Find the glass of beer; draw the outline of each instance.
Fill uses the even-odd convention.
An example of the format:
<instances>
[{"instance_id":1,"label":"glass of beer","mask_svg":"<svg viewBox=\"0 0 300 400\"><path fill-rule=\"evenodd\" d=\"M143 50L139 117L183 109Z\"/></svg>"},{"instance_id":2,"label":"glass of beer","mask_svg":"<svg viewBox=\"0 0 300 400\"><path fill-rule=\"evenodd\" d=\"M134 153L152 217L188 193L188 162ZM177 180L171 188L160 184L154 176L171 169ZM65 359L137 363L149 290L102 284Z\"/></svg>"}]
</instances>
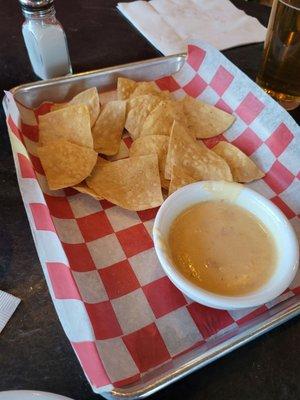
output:
<instances>
[{"instance_id":1,"label":"glass of beer","mask_svg":"<svg viewBox=\"0 0 300 400\"><path fill-rule=\"evenodd\" d=\"M274 0L269 21L267 35L264 46L263 56L261 66L257 78L257 83L286 109L291 110L297 107L300 103L300 0Z\"/></svg>"}]
</instances>

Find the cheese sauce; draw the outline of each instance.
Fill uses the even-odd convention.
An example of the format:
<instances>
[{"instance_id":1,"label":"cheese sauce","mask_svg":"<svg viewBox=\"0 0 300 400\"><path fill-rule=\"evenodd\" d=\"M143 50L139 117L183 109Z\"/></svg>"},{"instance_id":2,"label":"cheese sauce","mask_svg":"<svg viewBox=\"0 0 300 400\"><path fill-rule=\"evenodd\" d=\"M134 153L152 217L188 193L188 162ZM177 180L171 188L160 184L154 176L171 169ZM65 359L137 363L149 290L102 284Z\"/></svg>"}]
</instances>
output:
<instances>
[{"instance_id":1,"label":"cheese sauce","mask_svg":"<svg viewBox=\"0 0 300 400\"><path fill-rule=\"evenodd\" d=\"M169 251L175 265L181 274L198 286L211 292L224 295L242 295L254 291L267 282L274 272L277 255L274 239L264 225L252 214L239 206L221 201L209 201L194 205L186 210L177 217L171 226L168 239Z\"/></svg>"}]
</instances>

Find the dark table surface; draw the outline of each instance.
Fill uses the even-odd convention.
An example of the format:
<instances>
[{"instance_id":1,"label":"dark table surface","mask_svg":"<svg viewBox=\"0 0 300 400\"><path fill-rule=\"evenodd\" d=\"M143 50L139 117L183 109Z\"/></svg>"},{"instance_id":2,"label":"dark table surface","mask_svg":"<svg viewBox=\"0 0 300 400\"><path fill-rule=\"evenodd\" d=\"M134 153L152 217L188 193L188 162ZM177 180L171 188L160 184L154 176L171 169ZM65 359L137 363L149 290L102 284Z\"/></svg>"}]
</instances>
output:
<instances>
[{"instance_id":1,"label":"dark table surface","mask_svg":"<svg viewBox=\"0 0 300 400\"><path fill-rule=\"evenodd\" d=\"M37 256L19 191L3 113L0 120L0 288L21 298L22 302L4 330L0 335L0 390L19 389L33 389L53 392L72 397L77 400L90 400L100 398L92 392L59 322L51 301ZM300 318L291 321L249 344L153 396L157 399L202 399L217 400L250 399L263 400L267 399L294 400L300 398ZM161 55L116 11L116 0L61 0L56 2L57 15L66 30L74 72L82 71L156 57ZM0 0L0 89L8 89L19 84L36 80L31 70L21 34L22 17L16 0ZM228 50L223 53L252 78L256 76L262 49L262 43ZM236 5L257 18L266 25L269 13L269 8L241 0L234 0ZM300 107L291 114L299 122Z\"/></svg>"}]
</instances>

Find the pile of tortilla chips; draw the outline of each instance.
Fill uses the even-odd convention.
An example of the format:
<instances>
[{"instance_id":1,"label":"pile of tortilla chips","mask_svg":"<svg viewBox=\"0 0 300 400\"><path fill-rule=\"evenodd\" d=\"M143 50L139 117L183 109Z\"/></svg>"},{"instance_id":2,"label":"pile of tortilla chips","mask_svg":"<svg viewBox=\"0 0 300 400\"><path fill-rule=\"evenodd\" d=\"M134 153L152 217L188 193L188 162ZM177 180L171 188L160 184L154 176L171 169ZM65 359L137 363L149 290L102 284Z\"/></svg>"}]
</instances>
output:
<instances>
[{"instance_id":1,"label":"pile of tortilla chips","mask_svg":"<svg viewBox=\"0 0 300 400\"><path fill-rule=\"evenodd\" d=\"M222 141L209 150L201 139L214 137L224 132L234 123L235 117L215 107L188 96L180 100L174 100L168 91L161 91L154 82L138 82L125 78L119 78L117 86L118 100L111 101L100 107L99 96L96 88L90 88L78 94L67 103L53 105L51 112L39 117L39 134L40 138L38 152L50 189L56 190L70 186L97 199L105 199L126 209L138 211L159 206L163 201L162 188L170 194L181 187L194 182L205 180L217 180L247 182L261 178L264 174L249 157L232 144ZM129 134L133 141L129 150L122 138L124 134Z\"/></svg>"}]
</instances>

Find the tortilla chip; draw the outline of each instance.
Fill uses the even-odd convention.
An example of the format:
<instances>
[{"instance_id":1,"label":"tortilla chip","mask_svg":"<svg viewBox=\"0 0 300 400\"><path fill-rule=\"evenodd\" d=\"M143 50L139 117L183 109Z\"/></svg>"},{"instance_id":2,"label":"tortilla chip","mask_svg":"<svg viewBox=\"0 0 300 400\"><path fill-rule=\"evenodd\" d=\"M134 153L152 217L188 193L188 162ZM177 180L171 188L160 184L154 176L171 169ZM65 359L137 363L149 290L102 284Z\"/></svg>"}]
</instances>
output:
<instances>
[{"instance_id":1,"label":"tortilla chip","mask_svg":"<svg viewBox=\"0 0 300 400\"><path fill-rule=\"evenodd\" d=\"M211 105L204 103L189 96L187 96L182 100L180 101L183 105L187 120L189 129L192 135L197 138L208 138L216 136L224 132L232 125L235 120L234 116Z\"/></svg>"},{"instance_id":2,"label":"tortilla chip","mask_svg":"<svg viewBox=\"0 0 300 400\"><path fill-rule=\"evenodd\" d=\"M68 107L68 103L66 102L62 102L64 103L53 103L53 105L51 107L51 112L54 111L59 110L66 107L67 105Z\"/></svg>"},{"instance_id":3,"label":"tortilla chip","mask_svg":"<svg viewBox=\"0 0 300 400\"><path fill-rule=\"evenodd\" d=\"M224 141L222 141L212 148L213 151L225 160L228 164L231 170L233 177L233 181L244 183L253 181L261 178L265 175L247 155L233 145Z\"/></svg>"},{"instance_id":4,"label":"tortilla chip","mask_svg":"<svg viewBox=\"0 0 300 400\"><path fill-rule=\"evenodd\" d=\"M118 100L124 100L128 99L133 92L137 86L137 82L136 82L133 80L127 78L119 77L117 83L117 90Z\"/></svg>"},{"instance_id":5,"label":"tortilla chip","mask_svg":"<svg viewBox=\"0 0 300 400\"><path fill-rule=\"evenodd\" d=\"M101 167L99 166L105 165L110 163L110 161L102 157L98 156L96 162L94 166L94 168Z\"/></svg>"},{"instance_id":6,"label":"tortilla chip","mask_svg":"<svg viewBox=\"0 0 300 400\"><path fill-rule=\"evenodd\" d=\"M97 200L102 200L103 198L98 195L97 194L94 190L88 187L85 180L73 187L76 190L84 194L88 194L89 195ZM109 163L109 161L101 157L97 157L97 160L95 165L93 169L94 169L101 166L101 165Z\"/></svg>"},{"instance_id":7,"label":"tortilla chip","mask_svg":"<svg viewBox=\"0 0 300 400\"><path fill-rule=\"evenodd\" d=\"M164 189L168 192L169 192L170 184L170 180L169 180L165 178L161 175L160 174L161 184L162 189Z\"/></svg>"},{"instance_id":8,"label":"tortilla chip","mask_svg":"<svg viewBox=\"0 0 300 400\"><path fill-rule=\"evenodd\" d=\"M141 156L143 155L156 154L158 158L159 171L161 180L161 186L165 188L169 188L169 181L165 179L164 175L169 139L169 137L162 135L155 135L151 136L145 136L141 137L134 142L133 143L130 148L130 157Z\"/></svg>"},{"instance_id":9,"label":"tortilla chip","mask_svg":"<svg viewBox=\"0 0 300 400\"><path fill-rule=\"evenodd\" d=\"M107 157L109 161L115 161L129 157L129 150L124 140L121 140L121 141L118 153L112 156L109 156Z\"/></svg>"},{"instance_id":10,"label":"tortilla chip","mask_svg":"<svg viewBox=\"0 0 300 400\"><path fill-rule=\"evenodd\" d=\"M97 87L92 87L76 95L69 103L70 104L84 104L89 108L91 127L92 127L96 121L98 117L100 110L100 105L98 92L96 88Z\"/></svg>"},{"instance_id":11,"label":"tortilla chip","mask_svg":"<svg viewBox=\"0 0 300 400\"><path fill-rule=\"evenodd\" d=\"M71 186L74 186L83 181L91 172L97 160L97 154L94 150L80 146L63 139L57 139L59 140L53 141L46 145L38 148L38 154L44 170L50 190L56 190Z\"/></svg>"},{"instance_id":12,"label":"tortilla chip","mask_svg":"<svg viewBox=\"0 0 300 400\"><path fill-rule=\"evenodd\" d=\"M204 180L219 180L232 181L232 175L229 167L225 160L209 149L202 143L192 138L188 132L182 125L175 121L174 122L171 134L167 156L165 172L165 178L167 179L171 178L172 170L175 166L182 169L187 174L197 181Z\"/></svg>"},{"instance_id":13,"label":"tortilla chip","mask_svg":"<svg viewBox=\"0 0 300 400\"><path fill-rule=\"evenodd\" d=\"M59 103L55 104L51 107L51 111L53 111L61 109L66 107L69 105L79 104L83 104L87 106L90 114L90 119L91 127L93 126L99 114L100 110L100 105L98 93L96 87L93 87L81 92L74 97L69 102L65 103Z\"/></svg>"},{"instance_id":14,"label":"tortilla chip","mask_svg":"<svg viewBox=\"0 0 300 400\"><path fill-rule=\"evenodd\" d=\"M44 145L57 140L58 139L64 139L80 146L93 148L93 139L90 124L90 115L87 106L81 104L79 105L70 105L62 109L39 116L39 144Z\"/></svg>"},{"instance_id":15,"label":"tortilla chip","mask_svg":"<svg viewBox=\"0 0 300 400\"><path fill-rule=\"evenodd\" d=\"M137 139L140 135L142 128L147 117L150 113L160 103L161 99L156 95L148 94L149 95L144 95L132 98L128 101L127 106L127 116L125 124L125 128L129 133L133 140Z\"/></svg>"},{"instance_id":16,"label":"tortilla chip","mask_svg":"<svg viewBox=\"0 0 300 400\"><path fill-rule=\"evenodd\" d=\"M165 175L164 173L166 179L172 179L172 171L174 166L177 166L178 170L180 168L181 158L184 159L185 146L186 146L188 154L191 158L197 159L199 156L199 147L206 147L201 141L197 141L190 136L187 128L179 123L174 121L171 130L166 160L165 171Z\"/></svg>"},{"instance_id":17,"label":"tortilla chip","mask_svg":"<svg viewBox=\"0 0 300 400\"><path fill-rule=\"evenodd\" d=\"M97 200L101 200L104 199L100 196L98 196L96 192L92 189L88 187L85 181L84 181L79 184L75 186L73 186L74 189L81 193L89 195Z\"/></svg>"},{"instance_id":18,"label":"tortilla chip","mask_svg":"<svg viewBox=\"0 0 300 400\"><path fill-rule=\"evenodd\" d=\"M148 95L150 94L155 95L162 98L163 99L169 99L171 94L167 91L161 91L155 83L151 81L152 82L138 82L136 87L133 92L130 96L130 99L143 95Z\"/></svg>"},{"instance_id":19,"label":"tortilla chip","mask_svg":"<svg viewBox=\"0 0 300 400\"><path fill-rule=\"evenodd\" d=\"M141 136L146 135L163 135L170 136L171 129L174 121L175 120L179 122L183 125L187 123L185 115L183 111L182 103L170 100L160 102L156 108L150 113L146 119L144 124L141 130Z\"/></svg>"},{"instance_id":20,"label":"tortilla chip","mask_svg":"<svg viewBox=\"0 0 300 400\"><path fill-rule=\"evenodd\" d=\"M92 189L88 187L85 180L76 185L77 186L73 186L73 190L74 189L81 193L87 194L90 196L94 197L94 199L99 200L103 200L102 197L98 196L96 192ZM105 164L109 164L109 161L104 158L100 157L97 157L97 160L91 173L93 173L93 170L96 168L100 167L100 166Z\"/></svg>"},{"instance_id":21,"label":"tortilla chip","mask_svg":"<svg viewBox=\"0 0 300 400\"><path fill-rule=\"evenodd\" d=\"M111 202L129 210L139 211L155 207L161 205L163 201L160 183L158 164L158 160L156 155L152 154L151 155L128 158L95 168L91 176L86 179L87 185L95 191L98 195Z\"/></svg>"},{"instance_id":22,"label":"tortilla chip","mask_svg":"<svg viewBox=\"0 0 300 400\"><path fill-rule=\"evenodd\" d=\"M189 184L196 182L197 180L192 177L186 172L182 169L176 166L174 166L172 170L172 174L169 189L169 195L170 195L178 189Z\"/></svg>"},{"instance_id":23,"label":"tortilla chip","mask_svg":"<svg viewBox=\"0 0 300 400\"><path fill-rule=\"evenodd\" d=\"M92 130L92 133L94 141L94 149L98 152L102 154L109 155L114 155L118 153L120 146L121 138L125 123L126 103L125 101L118 100L116 101L112 101L104 105L104 106Z\"/></svg>"},{"instance_id":24,"label":"tortilla chip","mask_svg":"<svg viewBox=\"0 0 300 400\"><path fill-rule=\"evenodd\" d=\"M117 94L116 90L110 90L106 92L103 92L99 93L99 97L100 105L108 103L108 102L118 100Z\"/></svg>"}]
</instances>

